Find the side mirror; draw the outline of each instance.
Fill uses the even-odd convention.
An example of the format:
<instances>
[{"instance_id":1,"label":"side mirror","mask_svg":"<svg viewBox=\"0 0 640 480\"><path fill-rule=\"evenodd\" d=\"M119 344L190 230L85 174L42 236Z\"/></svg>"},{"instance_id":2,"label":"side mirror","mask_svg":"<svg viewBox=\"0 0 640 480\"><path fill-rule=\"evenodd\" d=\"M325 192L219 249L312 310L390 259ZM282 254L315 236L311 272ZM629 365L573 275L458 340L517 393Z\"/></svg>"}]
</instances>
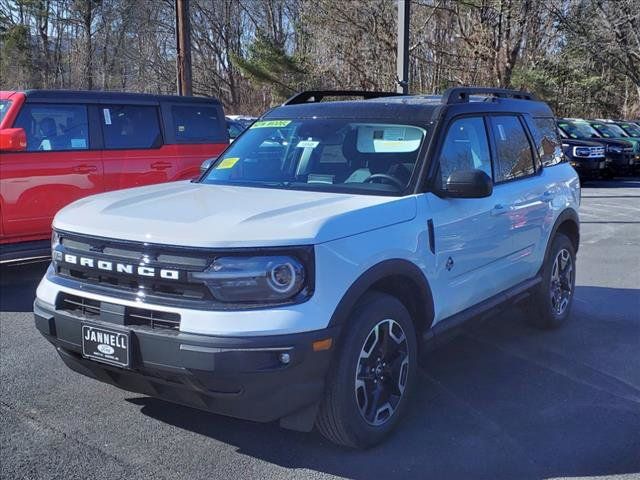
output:
<instances>
[{"instance_id":1,"label":"side mirror","mask_svg":"<svg viewBox=\"0 0 640 480\"><path fill-rule=\"evenodd\" d=\"M448 177L443 195L452 198L482 198L490 196L493 190L493 183L491 178L483 171L476 169L471 170L462 170L454 172Z\"/></svg>"},{"instance_id":2,"label":"side mirror","mask_svg":"<svg viewBox=\"0 0 640 480\"><path fill-rule=\"evenodd\" d=\"M0 130L0 151L11 152L25 151L27 147L27 140L25 130L21 128L9 128Z\"/></svg>"},{"instance_id":3,"label":"side mirror","mask_svg":"<svg viewBox=\"0 0 640 480\"><path fill-rule=\"evenodd\" d=\"M217 159L217 157L212 157L203 161L200 167L200 174L203 175Z\"/></svg>"}]
</instances>

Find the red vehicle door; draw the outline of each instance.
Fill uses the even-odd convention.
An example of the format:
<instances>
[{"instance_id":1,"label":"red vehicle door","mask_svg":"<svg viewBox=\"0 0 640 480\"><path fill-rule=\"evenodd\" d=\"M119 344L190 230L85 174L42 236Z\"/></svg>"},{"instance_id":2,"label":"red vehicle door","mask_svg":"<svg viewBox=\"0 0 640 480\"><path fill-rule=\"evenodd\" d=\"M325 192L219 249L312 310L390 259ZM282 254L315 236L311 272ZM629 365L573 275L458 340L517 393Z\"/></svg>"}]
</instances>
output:
<instances>
[{"instance_id":1,"label":"red vehicle door","mask_svg":"<svg viewBox=\"0 0 640 480\"><path fill-rule=\"evenodd\" d=\"M12 127L25 129L27 141L26 152L3 152L0 156L0 189L3 229L2 243L44 239L50 236L51 221L58 210L75 200L104 190L101 152L91 148L87 106L83 104L31 103L27 102L22 104Z\"/></svg>"},{"instance_id":2,"label":"red vehicle door","mask_svg":"<svg viewBox=\"0 0 640 480\"><path fill-rule=\"evenodd\" d=\"M103 158L106 191L165 182L175 179L178 171L178 164L171 146L165 146L161 131L158 105L146 104L142 105L124 104L101 105L98 107L104 147Z\"/></svg>"}]
</instances>

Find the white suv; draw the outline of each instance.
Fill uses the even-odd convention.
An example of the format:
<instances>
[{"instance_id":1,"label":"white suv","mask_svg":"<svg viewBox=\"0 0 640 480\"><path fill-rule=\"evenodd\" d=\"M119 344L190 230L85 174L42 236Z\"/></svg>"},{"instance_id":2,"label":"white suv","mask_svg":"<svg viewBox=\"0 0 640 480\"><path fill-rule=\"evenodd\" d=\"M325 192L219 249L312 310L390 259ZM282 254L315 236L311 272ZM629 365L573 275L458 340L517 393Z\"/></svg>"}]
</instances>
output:
<instances>
[{"instance_id":1,"label":"white suv","mask_svg":"<svg viewBox=\"0 0 640 480\"><path fill-rule=\"evenodd\" d=\"M579 237L578 207L581 191L576 173L564 160L550 107L524 92L458 87L437 98L360 92L304 92L266 114L227 148L199 180L116 191L82 199L60 211L55 217L51 266L39 286L34 307L36 326L73 370L124 389L226 415L266 422L277 420L286 428L318 431L337 444L363 448L377 443L395 426L406 409L410 391L415 385L419 344L506 301L528 300L531 322L542 327L556 327L570 315ZM323 95L364 95L364 100L321 102Z\"/></svg>"}]
</instances>

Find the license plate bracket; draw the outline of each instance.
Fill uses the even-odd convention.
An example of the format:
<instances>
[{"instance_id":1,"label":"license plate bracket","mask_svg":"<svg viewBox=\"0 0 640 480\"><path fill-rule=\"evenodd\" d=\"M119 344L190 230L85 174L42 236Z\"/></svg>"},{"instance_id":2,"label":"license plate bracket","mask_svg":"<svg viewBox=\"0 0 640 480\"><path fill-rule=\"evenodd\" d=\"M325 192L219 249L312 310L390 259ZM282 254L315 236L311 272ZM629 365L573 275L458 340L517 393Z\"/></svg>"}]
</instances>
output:
<instances>
[{"instance_id":1,"label":"license plate bracket","mask_svg":"<svg viewBox=\"0 0 640 480\"><path fill-rule=\"evenodd\" d=\"M83 357L96 361L124 368L130 367L130 332L121 330L83 323L82 326L82 351Z\"/></svg>"}]
</instances>

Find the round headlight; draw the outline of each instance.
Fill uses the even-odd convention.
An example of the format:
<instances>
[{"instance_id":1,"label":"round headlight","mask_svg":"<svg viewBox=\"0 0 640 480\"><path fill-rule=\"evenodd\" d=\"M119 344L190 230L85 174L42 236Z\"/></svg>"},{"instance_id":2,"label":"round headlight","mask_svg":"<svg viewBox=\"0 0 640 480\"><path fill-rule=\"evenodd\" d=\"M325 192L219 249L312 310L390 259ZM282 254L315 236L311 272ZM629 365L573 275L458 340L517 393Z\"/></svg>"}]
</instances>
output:
<instances>
[{"instance_id":1,"label":"round headlight","mask_svg":"<svg viewBox=\"0 0 640 480\"><path fill-rule=\"evenodd\" d=\"M191 278L204 281L216 299L223 302L260 303L276 303L286 301L293 298L302 291L305 285L305 273L304 266L295 256L276 255L266 256L242 257L238 256L217 258L211 266L204 272L191 272Z\"/></svg>"},{"instance_id":2,"label":"round headlight","mask_svg":"<svg viewBox=\"0 0 640 480\"><path fill-rule=\"evenodd\" d=\"M295 287L298 274L292 264L287 262L288 263L282 263L272 266L269 272L269 281L271 288L280 293L287 293Z\"/></svg>"}]
</instances>

